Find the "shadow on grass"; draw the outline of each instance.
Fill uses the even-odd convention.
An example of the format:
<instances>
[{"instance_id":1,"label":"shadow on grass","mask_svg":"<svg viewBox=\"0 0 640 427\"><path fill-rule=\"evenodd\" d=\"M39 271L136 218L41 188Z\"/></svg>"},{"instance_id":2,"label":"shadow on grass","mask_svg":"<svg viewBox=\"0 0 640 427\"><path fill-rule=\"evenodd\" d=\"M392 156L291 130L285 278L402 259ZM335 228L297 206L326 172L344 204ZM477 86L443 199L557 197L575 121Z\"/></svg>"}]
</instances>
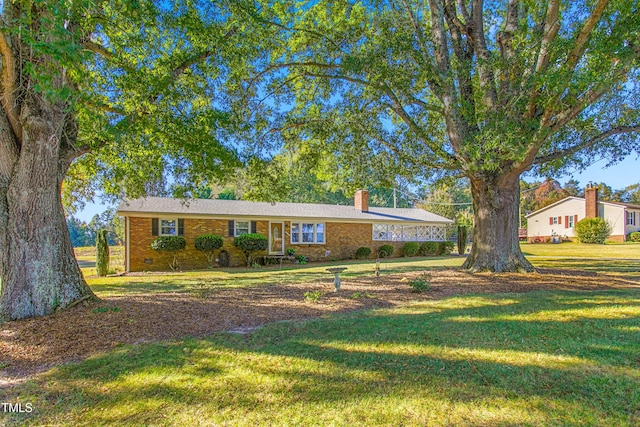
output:
<instances>
[{"instance_id":1,"label":"shadow on grass","mask_svg":"<svg viewBox=\"0 0 640 427\"><path fill-rule=\"evenodd\" d=\"M635 425L640 414L640 297L636 291L579 292L539 291L526 294L468 295L391 310L379 310L299 323L278 323L244 336L217 334L206 339L128 347L75 364L56 369L39 382L32 382L16 390L23 399L31 399L41 410L30 414L14 415L13 421L48 422L55 420L64 424L145 423L166 422L167 413L181 418L191 405L199 406L198 415L232 423L242 420L269 424L301 424L300 411L317 416L342 407L378 424L415 424L388 409L404 398L417 418L412 421L429 419L435 413L428 413L428 405L455 408L472 413L478 405L513 408L515 418L462 419L462 424L547 424ZM443 413L439 423L457 423L453 413ZM12 401L11 389L0 395L4 401Z\"/></svg>"}]
</instances>

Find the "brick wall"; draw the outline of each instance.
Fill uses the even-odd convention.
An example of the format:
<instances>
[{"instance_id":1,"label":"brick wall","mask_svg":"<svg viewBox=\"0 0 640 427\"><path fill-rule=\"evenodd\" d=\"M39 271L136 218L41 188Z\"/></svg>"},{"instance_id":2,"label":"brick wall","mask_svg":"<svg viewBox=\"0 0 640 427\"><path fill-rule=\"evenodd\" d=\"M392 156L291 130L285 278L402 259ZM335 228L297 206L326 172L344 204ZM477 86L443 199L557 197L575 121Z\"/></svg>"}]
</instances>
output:
<instances>
[{"instance_id":1,"label":"brick wall","mask_svg":"<svg viewBox=\"0 0 640 427\"><path fill-rule=\"evenodd\" d=\"M184 222L184 236L187 244L185 250L179 252L178 259L181 269L200 269L209 267L204 253L195 249L195 237L205 234L216 234L223 237L224 243L222 249L227 251L230 256L230 265L245 265L243 253L233 245L233 237L228 237L228 221L213 219L194 219L186 218ZM151 225L152 218L144 218L130 217L130 240L129 244L130 258L129 271L167 271L172 260L172 254L158 251L151 249L151 243L157 236L152 236ZM256 231L261 234L268 235L268 221L257 221Z\"/></svg>"},{"instance_id":2,"label":"brick wall","mask_svg":"<svg viewBox=\"0 0 640 427\"><path fill-rule=\"evenodd\" d=\"M314 261L318 261L334 259L349 259L354 257L356 250L360 247L368 247L372 249L371 258L375 258L378 250L383 244L390 244L396 248L392 256L400 256L402 247L405 242L394 242L372 241L372 224L346 223L325 223L326 244L291 244L290 239L290 221L285 221L285 250L291 248L296 249L296 255L304 255ZM195 238L200 235L207 234L216 234L223 237L224 243L222 249L230 253L230 266L241 266L245 264L244 255L233 244L233 237L228 237L228 221L216 219L197 219L185 218L184 223L184 235L187 245L185 250L181 251L178 257L180 268L186 270L208 268L205 254L195 249ZM129 217L130 237L129 242L130 260L129 271L167 271L172 260L172 255L168 253L158 252L151 249L151 242L157 237L152 235L152 218ZM266 236L269 234L269 221L257 221L256 231Z\"/></svg>"}]
</instances>

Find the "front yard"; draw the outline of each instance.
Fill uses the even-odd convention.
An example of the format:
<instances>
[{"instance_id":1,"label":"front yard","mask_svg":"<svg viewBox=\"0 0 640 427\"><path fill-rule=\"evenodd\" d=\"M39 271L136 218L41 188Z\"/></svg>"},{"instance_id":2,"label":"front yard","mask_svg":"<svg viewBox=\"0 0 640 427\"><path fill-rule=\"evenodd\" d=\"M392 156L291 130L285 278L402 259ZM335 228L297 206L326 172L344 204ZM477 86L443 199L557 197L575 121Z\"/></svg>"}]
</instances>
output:
<instances>
[{"instance_id":1,"label":"front yard","mask_svg":"<svg viewBox=\"0 0 640 427\"><path fill-rule=\"evenodd\" d=\"M463 262L460 257L394 259L382 264L382 277L374 277L373 260L319 265L220 270L87 279L101 300L41 319L0 324L1 402L30 403L33 412L0 414L0 421L12 425L445 425L639 425L640 416L640 260L619 260L625 268L611 267L611 260L574 261L573 270L559 269L568 259L531 257L533 263L548 268L540 274L469 274L452 269ZM426 271L432 274L426 293L411 293L408 284ZM332 277L325 268L345 266L341 293L332 292Z\"/></svg>"}]
</instances>

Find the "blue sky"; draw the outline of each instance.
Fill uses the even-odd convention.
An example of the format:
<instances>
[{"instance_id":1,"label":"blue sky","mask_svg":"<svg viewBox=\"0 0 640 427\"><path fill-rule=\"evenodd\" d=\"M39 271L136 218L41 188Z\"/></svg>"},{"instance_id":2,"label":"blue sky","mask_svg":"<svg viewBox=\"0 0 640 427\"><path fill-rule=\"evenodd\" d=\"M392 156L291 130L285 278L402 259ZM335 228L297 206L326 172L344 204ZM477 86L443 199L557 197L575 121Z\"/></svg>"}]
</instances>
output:
<instances>
[{"instance_id":1,"label":"blue sky","mask_svg":"<svg viewBox=\"0 0 640 427\"><path fill-rule=\"evenodd\" d=\"M620 189L633 184L640 183L640 159L633 155L628 157L624 161L605 169L606 160L600 160L582 172L575 172L571 175L567 175L557 180L563 184L571 178L578 180L583 187L591 181L596 182L603 182L615 189ZM94 215L101 213L113 205L103 205L98 200L98 203L87 203L86 208L74 215L79 219L88 223Z\"/></svg>"}]
</instances>

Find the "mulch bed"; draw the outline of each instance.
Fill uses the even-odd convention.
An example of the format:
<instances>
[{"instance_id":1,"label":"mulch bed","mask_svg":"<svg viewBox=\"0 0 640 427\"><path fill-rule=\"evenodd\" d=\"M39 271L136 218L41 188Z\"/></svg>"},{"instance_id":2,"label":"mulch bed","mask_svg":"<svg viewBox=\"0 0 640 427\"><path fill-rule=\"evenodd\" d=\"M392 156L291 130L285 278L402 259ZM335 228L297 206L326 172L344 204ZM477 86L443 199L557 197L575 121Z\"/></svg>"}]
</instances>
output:
<instances>
[{"instance_id":1,"label":"mulch bed","mask_svg":"<svg viewBox=\"0 0 640 427\"><path fill-rule=\"evenodd\" d=\"M93 354L108 351L119 345L204 336L221 331L247 332L267 323L285 320L300 320L319 317L326 314L400 305L411 301L430 300L468 293L527 292L540 289L581 290L640 287L638 283L613 277L560 270L544 270L539 274L474 274L453 270L432 271L431 291L421 294L411 293L407 281L418 276L420 272L375 277L343 278L341 293L332 292L333 284L331 279L306 283L271 285L261 287L222 289L213 287L192 292L172 293L148 293L105 298L100 301L86 303L44 318L7 322L0 326L0 387L11 386L51 367L71 361L80 361ZM326 291L316 303L305 300L305 292L315 290ZM353 297L356 292L361 293L359 298Z\"/></svg>"}]
</instances>

